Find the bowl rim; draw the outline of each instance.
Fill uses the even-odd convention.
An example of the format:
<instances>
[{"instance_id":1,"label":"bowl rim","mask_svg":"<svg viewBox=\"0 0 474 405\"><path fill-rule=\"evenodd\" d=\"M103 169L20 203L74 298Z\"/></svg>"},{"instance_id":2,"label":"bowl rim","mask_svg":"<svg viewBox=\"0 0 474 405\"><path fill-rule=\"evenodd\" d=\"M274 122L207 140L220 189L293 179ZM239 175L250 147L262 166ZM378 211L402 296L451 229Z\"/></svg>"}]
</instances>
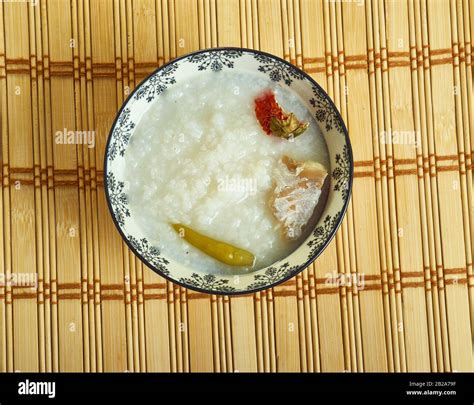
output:
<instances>
[{"instance_id":1,"label":"bowl rim","mask_svg":"<svg viewBox=\"0 0 474 405\"><path fill-rule=\"evenodd\" d=\"M352 194L352 189L354 166L353 154L350 139L346 125L338 109L331 98L327 93L308 73L284 59L278 56L264 51L241 47L213 47L190 52L170 60L157 68L141 80L134 88L123 102L115 117L110 129L105 146L103 171L104 175L104 189L108 208L114 224L126 245L146 266L159 275L167 280L184 288L211 295L234 296L254 294L254 293L269 289L284 283L299 274L318 258L327 247L334 237L340 226L345 216ZM349 173L347 189L347 196L345 200L336 224L326 240L315 254L312 255L309 259L290 274L277 281L264 286L254 288L249 290L221 291L212 290L187 284L171 277L149 263L132 245L122 230L114 214L107 184L108 163L107 154L117 122L122 113L139 88L158 72L179 61L198 54L213 52L214 51L239 51L269 57L282 63L289 68L298 71L307 80L318 89L320 93L329 104L340 122L347 146L349 162Z\"/></svg>"}]
</instances>

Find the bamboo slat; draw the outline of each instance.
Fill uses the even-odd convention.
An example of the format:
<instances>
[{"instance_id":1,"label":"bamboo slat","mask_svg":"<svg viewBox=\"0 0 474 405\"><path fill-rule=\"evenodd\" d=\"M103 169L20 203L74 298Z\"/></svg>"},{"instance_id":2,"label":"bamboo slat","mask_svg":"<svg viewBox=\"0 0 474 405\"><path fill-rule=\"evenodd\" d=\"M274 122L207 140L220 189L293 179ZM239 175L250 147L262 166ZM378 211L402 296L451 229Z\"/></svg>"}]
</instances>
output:
<instances>
[{"instance_id":1,"label":"bamboo slat","mask_svg":"<svg viewBox=\"0 0 474 405\"><path fill-rule=\"evenodd\" d=\"M11 250L11 268L7 269L7 273L14 268L23 269L22 272L37 276L36 240L35 229L36 224L34 180L33 173L22 173L21 168L32 167L34 162L32 135L33 130L31 96L32 89L29 74L30 66L24 67L24 60L29 60L29 30L21 27L28 27L28 6L24 3L15 13L10 9L4 10L5 46L5 57L14 61L19 68L17 73L7 76L7 86L6 93L9 110L7 133L10 134L7 148L3 149L4 156L8 154L8 169L16 178L10 192L9 222L6 226L10 227L10 240L4 241L10 245L6 248ZM24 348L13 352L15 370L27 371L39 369L38 326L38 317L36 301L37 295L34 289L26 288L17 288L11 287L11 300L15 301L15 296L24 297L24 302L12 302L13 334L12 346ZM11 243L14 239L18 243ZM22 26L17 22L22 21Z\"/></svg>"},{"instance_id":2,"label":"bamboo slat","mask_svg":"<svg viewBox=\"0 0 474 405\"><path fill-rule=\"evenodd\" d=\"M365 289L359 292L359 298L362 340L364 356L364 371L388 370L386 348L385 327L384 329L382 292L379 288L381 276L380 272L379 241L377 237L377 222L370 213L376 212L376 200L375 183L373 177L355 177L352 200L354 215L354 223L358 243L362 244L363 249L356 249L357 272L364 274L367 284ZM364 161L373 161L373 153L371 128L369 83L367 73L358 67L367 63L365 58L361 61L351 61L346 57L347 111L347 128L357 142L352 142L354 159ZM344 21L343 31L349 33L344 36L344 50L347 55L365 55L367 46L365 27L365 11L363 7L348 3L343 5L343 14L348 16ZM369 310L371 315L367 316Z\"/></svg>"},{"instance_id":3,"label":"bamboo slat","mask_svg":"<svg viewBox=\"0 0 474 405\"><path fill-rule=\"evenodd\" d=\"M0 246L0 371L212 371L216 372L271 371L473 371L474 290L473 265L474 216L473 175L474 129L472 70L473 4L467 0L373 0L361 1L279 0L40 0L36 7L24 2L0 2L0 157L2 184L0 195ZM283 285L255 294L230 298L188 291L156 275L131 253L117 232L108 211L103 188L103 159L108 132L118 109L133 88L156 67L190 51L218 46L248 47L274 53L306 71L330 94L349 128L355 160L353 194L347 214L335 238L313 265ZM66 130L93 131L96 147L56 143L55 133ZM31 274L37 282L36 288L14 286L6 280L20 274ZM410 134L417 144L386 142L386 133ZM352 283L340 285L328 282L329 275L343 276Z\"/></svg>"},{"instance_id":4,"label":"bamboo slat","mask_svg":"<svg viewBox=\"0 0 474 405\"><path fill-rule=\"evenodd\" d=\"M452 41L450 33L441 34L432 25L428 25L428 33L430 44L431 84L433 112L435 151L436 155L456 156L449 160L436 163L438 189L439 213L443 260L438 272L441 277L439 288L444 288L447 318L447 327L449 335L449 361L448 370L469 370L472 364L472 356L463 356L461 347L472 344L472 333L470 327L466 272L466 258L463 233L463 224L460 171L446 171L447 164L458 166L458 150L456 146L456 133L453 67L449 65L440 64L440 60L446 59L446 53L439 55L433 56L433 49L449 49L448 55L451 54ZM449 25L450 4L446 2L427 2L428 17L445 25Z\"/></svg>"},{"instance_id":5,"label":"bamboo slat","mask_svg":"<svg viewBox=\"0 0 474 405\"><path fill-rule=\"evenodd\" d=\"M411 255L412 251L422 252L422 237L420 211L424 209L421 204L418 192L417 170L413 170L421 147L417 147L416 142L406 144L394 144L392 149L394 172L404 170L411 175L395 177L397 224L400 275L401 279L403 307L403 328L405 339L405 349L407 361L407 371L425 371L430 369L428 331L425 297L425 291L414 286L425 286L423 262L423 255ZM419 128L415 128L412 99L411 82L410 45L408 23L408 7L400 2L391 2L386 9L387 30L389 34L387 40L388 65L400 67L389 74L389 80L391 107L390 111L393 133L406 131L414 136L414 142L419 136ZM393 24L394 21L404 21L404 24Z\"/></svg>"}]
</instances>

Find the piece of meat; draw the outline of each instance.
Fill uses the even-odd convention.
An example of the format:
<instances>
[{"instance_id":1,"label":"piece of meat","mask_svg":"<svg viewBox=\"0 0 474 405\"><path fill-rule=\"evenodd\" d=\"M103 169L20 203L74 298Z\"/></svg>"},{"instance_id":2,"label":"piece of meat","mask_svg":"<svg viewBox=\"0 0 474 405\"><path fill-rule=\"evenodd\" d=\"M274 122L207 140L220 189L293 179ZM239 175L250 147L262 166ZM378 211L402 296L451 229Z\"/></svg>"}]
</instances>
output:
<instances>
[{"instance_id":1,"label":"piece of meat","mask_svg":"<svg viewBox=\"0 0 474 405\"><path fill-rule=\"evenodd\" d=\"M275 187L273 193L270 198L270 205L273 215L279 222L282 228L282 233L285 238L291 240L296 240L301 236L304 228L310 219L319 200L324 182L328 174L326 168L318 162L310 161L296 161L287 156L283 156L274 172L275 182Z\"/></svg>"}]
</instances>

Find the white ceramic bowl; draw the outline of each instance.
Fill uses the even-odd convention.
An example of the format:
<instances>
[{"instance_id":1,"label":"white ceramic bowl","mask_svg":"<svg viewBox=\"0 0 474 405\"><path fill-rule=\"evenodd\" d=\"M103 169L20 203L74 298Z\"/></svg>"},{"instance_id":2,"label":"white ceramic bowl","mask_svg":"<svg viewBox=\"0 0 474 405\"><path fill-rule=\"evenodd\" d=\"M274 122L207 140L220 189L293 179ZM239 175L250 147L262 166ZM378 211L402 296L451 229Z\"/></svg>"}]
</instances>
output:
<instances>
[{"instance_id":1,"label":"white ceramic bowl","mask_svg":"<svg viewBox=\"0 0 474 405\"><path fill-rule=\"evenodd\" d=\"M216 48L200 51L180 57L159 68L138 85L122 106L112 126L107 143L104 167L105 189L108 205L117 228L129 247L143 262L160 275L187 288L214 294L240 294L253 292L272 287L289 279L304 269L321 254L333 237L343 218L350 198L353 172L352 152L347 130L338 111L329 97L311 77L291 64L275 56L263 52L240 48ZM330 158L329 185L327 200L321 216L311 233L298 248L288 256L268 267L237 276L212 274L201 268L186 267L161 253L157 248L151 245L142 233L128 207L128 198L124 190L125 151L138 123L153 102L160 102L160 95L182 80L198 76L204 71L213 70L215 74L228 69L250 72L265 76L300 96L318 124L327 144Z\"/></svg>"}]
</instances>

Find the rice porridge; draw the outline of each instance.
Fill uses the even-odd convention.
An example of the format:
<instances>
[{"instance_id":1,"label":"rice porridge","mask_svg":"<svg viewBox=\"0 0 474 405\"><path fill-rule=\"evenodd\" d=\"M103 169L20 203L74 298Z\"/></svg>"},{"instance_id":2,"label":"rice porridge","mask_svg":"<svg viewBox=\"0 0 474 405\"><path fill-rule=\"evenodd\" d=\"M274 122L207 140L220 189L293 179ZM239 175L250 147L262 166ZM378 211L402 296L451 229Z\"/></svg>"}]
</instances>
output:
<instances>
[{"instance_id":1,"label":"rice porridge","mask_svg":"<svg viewBox=\"0 0 474 405\"><path fill-rule=\"evenodd\" d=\"M299 97L264 77L251 73L238 73L229 71L200 73L199 79L179 82L168 89L154 101L137 126L125 154L126 189L132 214L149 242L158 247L164 255L188 266L226 274L237 274L265 267L285 257L295 249L307 234L309 217L313 219L316 203L324 205L324 198L320 198L325 175L330 171L327 146L316 123ZM284 111L291 111L291 117L284 115L286 121L255 116L275 109L275 102L271 109L267 101L273 98ZM212 252L222 255L223 250L240 259L239 266L216 259ZM294 206L297 197L299 208L288 213ZM186 229L187 237L179 233L180 228ZM259 111L258 102L265 103ZM238 247L239 251L231 251L231 247ZM283 136L271 135L270 130ZM315 174L315 181L309 173Z\"/></svg>"}]
</instances>

